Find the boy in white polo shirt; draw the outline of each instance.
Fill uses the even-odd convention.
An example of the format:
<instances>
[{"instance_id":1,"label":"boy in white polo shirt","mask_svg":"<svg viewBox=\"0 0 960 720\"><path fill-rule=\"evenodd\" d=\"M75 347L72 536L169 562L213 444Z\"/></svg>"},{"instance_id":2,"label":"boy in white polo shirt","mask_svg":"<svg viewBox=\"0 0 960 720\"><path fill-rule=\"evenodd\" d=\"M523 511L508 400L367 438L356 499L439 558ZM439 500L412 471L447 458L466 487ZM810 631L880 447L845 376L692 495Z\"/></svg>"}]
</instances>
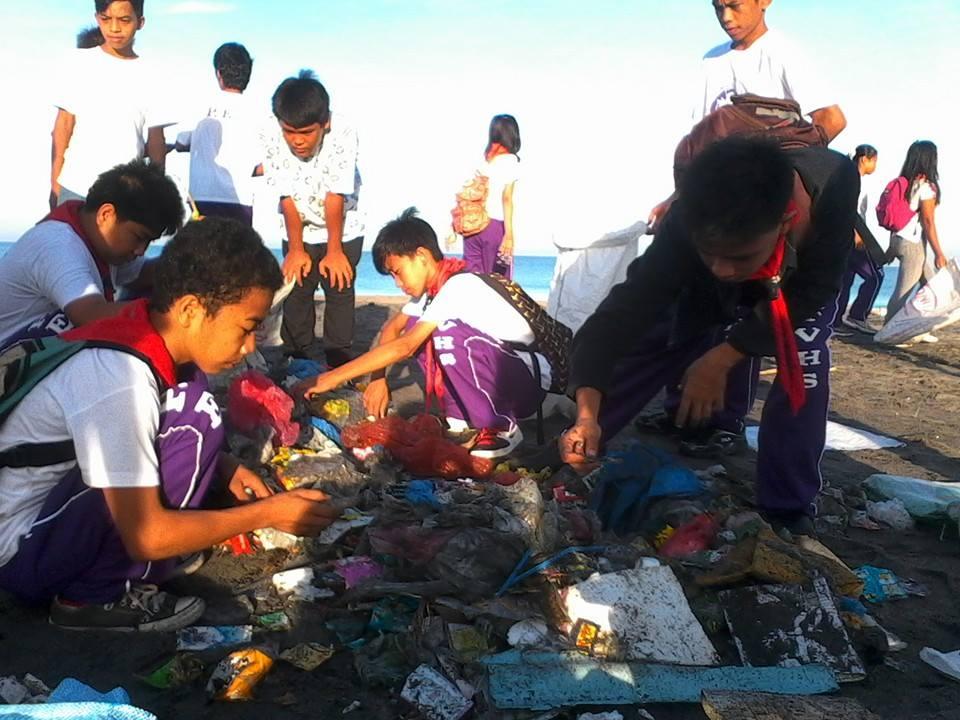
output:
<instances>
[{"instance_id":1,"label":"boy in white polo shirt","mask_svg":"<svg viewBox=\"0 0 960 720\"><path fill-rule=\"evenodd\" d=\"M134 50L135 35L144 25L143 0L95 0L96 22L105 41L98 46L72 51L56 101L58 113L54 124L50 198L51 208L64 201L80 199L101 172L116 165L146 156L162 169L164 165L166 150L163 126L171 123L170 119L158 115L157 81Z\"/></svg>"},{"instance_id":2,"label":"boy in white polo shirt","mask_svg":"<svg viewBox=\"0 0 960 720\"><path fill-rule=\"evenodd\" d=\"M172 234L182 225L184 212L181 198L174 183L157 168L139 160L104 172L91 187L85 201L74 200L63 203L41 222L26 232L0 260L0 346L22 332L34 337L58 333L119 312L122 304L116 302L115 290L122 286L137 288L139 283L150 283L143 256L150 242L163 234Z\"/></svg>"},{"instance_id":3,"label":"boy in white polo shirt","mask_svg":"<svg viewBox=\"0 0 960 720\"><path fill-rule=\"evenodd\" d=\"M190 194L202 216L229 217L252 226L253 208L253 194L252 177L255 169L262 159L254 108L243 94L250 80L253 61L245 47L237 43L225 43L216 50L213 62L220 91L195 129L178 135L176 149L190 152Z\"/></svg>"}]
</instances>

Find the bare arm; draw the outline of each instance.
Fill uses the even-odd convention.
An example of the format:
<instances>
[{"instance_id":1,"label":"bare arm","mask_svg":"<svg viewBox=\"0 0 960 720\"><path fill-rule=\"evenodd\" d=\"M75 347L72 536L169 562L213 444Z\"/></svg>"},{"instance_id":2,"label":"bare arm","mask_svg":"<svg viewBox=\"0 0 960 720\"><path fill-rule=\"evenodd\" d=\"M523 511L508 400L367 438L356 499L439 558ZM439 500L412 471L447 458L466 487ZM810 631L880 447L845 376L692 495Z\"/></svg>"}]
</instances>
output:
<instances>
[{"instance_id":1,"label":"bare arm","mask_svg":"<svg viewBox=\"0 0 960 720\"><path fill-rule=\"evenodd\" d=\"M377 346L388 344L400 337L403 333L410 318L402 313L398 313L387 320L381 329L378 341ZM371 380L376 380L385 379L387 367L385 367L372 373Z\"/></svg>"},{"instance_id":2,"label":"bare arm","mask_svg":"<svg viewBox=\"0 0 960 720\"><path fill-rule=\"evenodd\" d=\"M64 312L74 327L80 327L100 319L117 316L122 311L126 303L120 302L110 302L102 295L96 294L83 297L73 301L64 308Z\"/></svg>"},{"instance_id":3,"label":"bare arm","mask_svg":"<svg viewBox=\"0 0 960 720\"><path fill-rule=\"evenodd\" d=\"M74 115L62 109L59 109L55 121L52 133L51 191L55 197L61 190L58 180L63 167L65 153L73 134L76 119Z\"/></svg>"},{"instance_id":4,"label":"bare arm","mask_svg":"<svg viewBox=\"0 0 960 720\"><path fill-rule=\"evenodd\" d=\"M147 155L151 163L164 170L167 151L164 131L163 127L152 127L148 129L148 136L146 150Z\"/></svg>"},{"instance_id":5,"label":"bare arm","mask_svg":"<svg viewBox=\"0 0 960 720\"><path fill-rule=\"evenodd\" d=\"M344 199L343 195L327 192L324 201L324 219L326 224L328 252L342 252L344 224L345 220Z\"/></svg>"},{"instance_id":6,"label":"bare arm","mask_svg":"<svg viewBox=\"0 0 960 720\"><path fill-rule=\"evenodd\" d=\"M310 272L312 265L312 259L304 248L303 237L303 222L298 211L294 200L290 197L283 197L280 201L281 212L283 216L287 237L288 247L282 268L286 283L295 280L302 286L302 279Z\"/></svg>"},{"instance_id":7,"label":"bare arm","mask_svg":"<svg viewBox=\"0 0 960 720\"><path fill-rule=\"evenodd\" d=\"M941 248L935 221L936 203L935 199L920 201L920 221L924 240L928 242L934 253L936 268L939 269L943 267L947 264L947 259Z\"/></svg>"},{"instance_id":8,"label":"bare arm","mask_svg":"<svg viewBox=\"0 0 960 720\"><path fill-rule=\"evenodd\" d=\"M337 510L327 502L326 494L315 490L297 490L225 510L197 511L168 509L161 503L159 487L146 488L107 488L103 490L106 502L127 551L134 559L145 561L165 559L208 548L238 534L265 527L273 527L298 535L315 535L336 518Z\"/></svg>"},{"instance_id":9,"label":"bare arm","mask_svg":"<svg viewBox=\"0 0 960 720\"><path fill-rule=\"evenodd\" d=\"M822 128L827 138L828 142L832 142L846 127L847 121L843 112L838 105L831 105L831 106L813 111L810 116L814 124Z\"/></svg>"},{"instance_id":10,"label":"bare arm","mask_svg":"<svg viewBox=\"0 0 960 720\"><path fill-rule=\"evenodd\" d=\"M502 200L504 215L504 226L505 232L503 242L501 248L505 255L514 255L514 237L513 218L514 210L513 195L515 183L510 183L504 187L502 195Z\"/></svg>"}]
</instances>

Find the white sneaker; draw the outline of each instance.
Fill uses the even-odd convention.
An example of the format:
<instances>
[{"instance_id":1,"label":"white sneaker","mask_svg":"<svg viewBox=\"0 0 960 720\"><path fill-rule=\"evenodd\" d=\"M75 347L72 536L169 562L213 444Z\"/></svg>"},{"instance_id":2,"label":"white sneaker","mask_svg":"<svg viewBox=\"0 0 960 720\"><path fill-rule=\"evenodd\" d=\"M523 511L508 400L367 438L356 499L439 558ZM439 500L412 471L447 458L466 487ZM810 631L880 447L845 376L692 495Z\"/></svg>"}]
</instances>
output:
<instances>
[{"instance_id":1,"label":"white sneaker","mask_svg":"<svg viewBox=\"0 0 960 720\"><path fill-rule=\"evenodd\" d=\"M918 342L927 343L935 343L939 342L939 338L931 333L925 333L913 339Z\"/></svg>"}]
</instances>

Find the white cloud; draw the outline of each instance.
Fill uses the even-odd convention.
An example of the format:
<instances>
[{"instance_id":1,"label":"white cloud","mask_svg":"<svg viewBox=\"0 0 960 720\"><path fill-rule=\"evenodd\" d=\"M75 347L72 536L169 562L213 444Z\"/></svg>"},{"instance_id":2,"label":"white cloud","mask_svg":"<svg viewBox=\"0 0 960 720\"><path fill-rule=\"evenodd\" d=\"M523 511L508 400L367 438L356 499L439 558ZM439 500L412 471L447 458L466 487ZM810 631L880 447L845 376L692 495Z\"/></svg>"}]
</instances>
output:
<instances>
[{"instance_id":1,"label":"white cloud","mask_svg":"<svg viewBox=\"0 0 960 720\"><path fill-rule=\"evenodd\" d=\"M175 14L179 15L194 14L218 14L234 12L237 8L235 4L220 2L209 2L198 0L190 0L182 2L175 3L163 9L164 14Z\"/></svg>"}]
</instances>

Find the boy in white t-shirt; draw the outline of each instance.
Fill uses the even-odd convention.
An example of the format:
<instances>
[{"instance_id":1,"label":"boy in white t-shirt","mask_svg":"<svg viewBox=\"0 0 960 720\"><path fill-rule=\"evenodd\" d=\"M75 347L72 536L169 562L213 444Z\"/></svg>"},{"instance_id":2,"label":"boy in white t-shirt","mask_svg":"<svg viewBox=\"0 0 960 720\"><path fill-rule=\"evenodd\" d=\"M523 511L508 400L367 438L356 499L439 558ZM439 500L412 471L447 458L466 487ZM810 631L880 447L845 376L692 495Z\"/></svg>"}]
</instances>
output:
<instances>
[{"instance_id":1,"label":"boy in white t-shirt","mask_svg":"<svg viewBox=\"0 0 960 720\"><path fill-rule=\"evenodd\" d=\"M100 45L71 52L55 104L58 110L52 134L53 138L50 208L65 201L80 199L100 173L113 166L146 156L162 169L165 163L166 148L163 127L172 123L169 118L158 115L157 84L160 78L152 76L134 50L135 35L144 25L143 0L95 0L96 22L104 40Z\"/></svg>"},{"instance_id":2,"label":"boy in white t-shirt","mask_svg":"<svg viewBox=\"0 0 960 720\"><path fill-rule=\"evenodd\" d=\"M140 160L113 168L102 174L91 187L85 201L67 201L22 236L0 260L0 346L22 331L34 336L55 333L118 313L123 305L116 302L115 290L120 287L144 291L150 284L150 263L145 263L143 257L150 242L162 235L175 233L183 223L183 204L175 184L156 167Z\"/></svg>"},{"instance_id":3,"label":"boy in white t-shirt","mask_svg":"<svg viewBox=\"0 0 960 720\"><path fill-rule=\"evenodd\" d=\"M427 408L435 395L451 430L477 430L471 452L480 457L494 458L509 454L523 438L516 421L533 414L551 383L551 368L543 356L513 349L534 344L534 332L524 317L477 274L467 271L463 260L444 259L434 230L411 209L382 228L373 247L374 264L380 273L392 275L398 287L413 299L383 326L378 346L349 363L305 383L307 395L325 392L370 372L373 376L364 396L368 413L384 416L390 396L384 371L392 364L416 355L426 375Z\"/></svg>"},{"instance_id":4,"label":"boy in white t-shirt","mask_svg":"<svg viewBox=\"0 0 960 720\"><path fill-rule=\"evenodd\" d=\"M202 374L226 371L254 348L254 334L282 280L276 261L253 230L233 220L210 218L187 225L165 248L157 267L152 299L130 302L122 314L69 332L63 337L89 343L38 380L0 425L0 587L29 602L51 602L51 623L75 629L163 631L190 625L204 612L201 599L173 596L156 588L175 571L176 558L210 547L240 533L269 526L297 534L316 534L336 516L319 491L301 490L273 496L257 475L223 453L224 424ZM208 499L221 486L238 502L236 507L208 511ZM23 346L18 346L3 357L6 362Z\"/></svg>"},{"instance_id":5,"label":"boy in white t-shirt","mask_svg":"<svg viewBox=\"0 0 960 720\"><path fill-rule=\"evenodd\" d=\"M345 117L331 113L328 92L311 71L304 70L280 84L273 97L273 110L280 127L265 138L264 175L267 185L279 195L287 237L283 243L285 280L296 283L283 306L282 336L285 352L294 357L321 359L315 348L315 291L321 286L325 297L323 327L324 353L327 364L335 367L351 359L355 323L354 280L362 252L364 225L358 206L361 181L358 165L358 134Z\"/></svg>"},{"instance_id":6,"label":"boy in white t-shirt","mask_svg":"<svg viewBox=\"0 0 960 720\"><path fill-rule=\"evenodd\" d=\"M710 50L703 57L703 92L694 103L693 118L695 123L714 110L729 103L732 96L746 94L795 100L816 125L821 126L830 142L846 127L846 120L840 108L826 93L828 89L820 78L815 77L806 58L780 33L768 30L764 15L773 0L712 0L716 17L731 40Z\"/></svg>"},{"instance_id":7,"label":"boy in white t-shirt","mask_svg":"<svg viewBox=\"0 0 960 720\"><path fill-rule=\"evenodd\" d=\"M176 150L190 152L190 194L202 216L231 217L252 226L253 210L252 176L262 157L254 109L243 95L250 79L253 61L245 47L237 43L226 43L216 50L213 61L220 92L194 130L181 133L177 136Z\"/></svg>"}]
</instances>

